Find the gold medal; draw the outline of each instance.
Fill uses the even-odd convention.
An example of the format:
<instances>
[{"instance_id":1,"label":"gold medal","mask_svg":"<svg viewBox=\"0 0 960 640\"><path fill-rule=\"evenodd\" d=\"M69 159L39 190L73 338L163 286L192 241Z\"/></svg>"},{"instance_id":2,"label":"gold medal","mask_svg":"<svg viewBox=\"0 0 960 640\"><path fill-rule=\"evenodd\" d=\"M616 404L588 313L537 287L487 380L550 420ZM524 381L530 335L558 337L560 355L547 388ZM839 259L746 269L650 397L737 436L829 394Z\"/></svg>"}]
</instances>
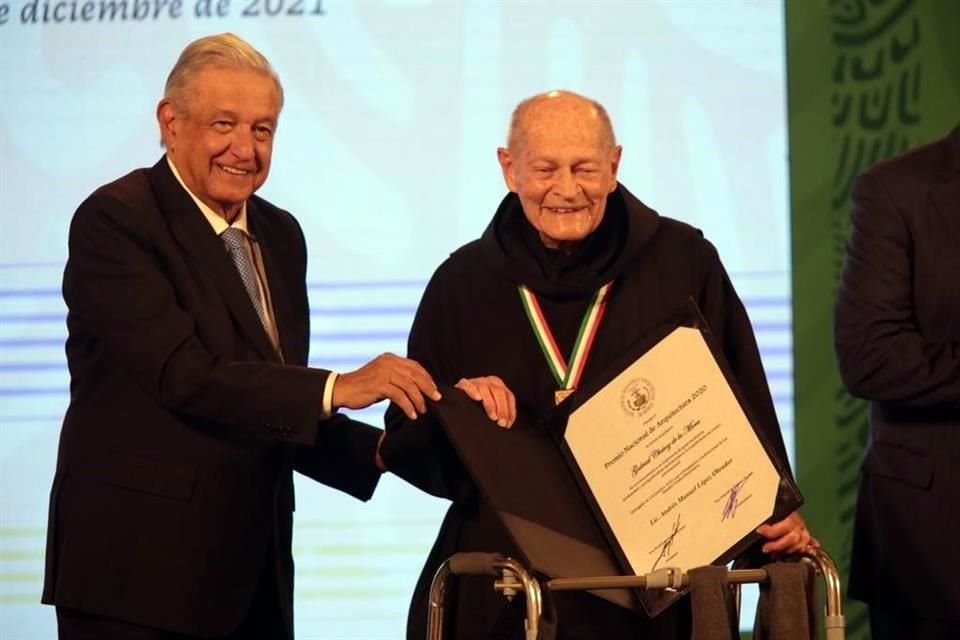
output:
<instances>
[{"instance_id":1,"label":"gold medal","mask_svg":"<svg viewBox=\"0 0 960 640\"><path fill-rule=\"evenodd\" d=\"M555 400L555 405L558 405L562 402L576 390L574 389L559 389L554 392Z\"/></svg>"}]
</instances>

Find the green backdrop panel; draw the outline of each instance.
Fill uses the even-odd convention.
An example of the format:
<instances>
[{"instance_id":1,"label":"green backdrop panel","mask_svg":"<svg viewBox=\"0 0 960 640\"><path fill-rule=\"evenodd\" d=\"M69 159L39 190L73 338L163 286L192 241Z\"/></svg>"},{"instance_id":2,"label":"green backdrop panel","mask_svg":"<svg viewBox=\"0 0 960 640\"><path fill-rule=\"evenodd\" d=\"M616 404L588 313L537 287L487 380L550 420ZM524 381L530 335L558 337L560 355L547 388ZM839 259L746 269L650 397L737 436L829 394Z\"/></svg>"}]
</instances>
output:
<instances>
[{"instance_id":1,"label":"green backdrop panel","mask_svg":"<svg viewBox=\"0 0 960 640\"><path fill-rule=\"evenodd\" d=\"M832 345L832 311L848 228L849 194L853 178L877 160L946 134L960 119L960 3L953 0L786 0L790 172L792 227L792 264L796 447L799 484L808 501L803 513L814 532L837 561L846 585L857 475L866 435L865 403L846 395L836 368ZM848 638L868 638L865 608L845 600Z\"/></svg>"}]
</instances>

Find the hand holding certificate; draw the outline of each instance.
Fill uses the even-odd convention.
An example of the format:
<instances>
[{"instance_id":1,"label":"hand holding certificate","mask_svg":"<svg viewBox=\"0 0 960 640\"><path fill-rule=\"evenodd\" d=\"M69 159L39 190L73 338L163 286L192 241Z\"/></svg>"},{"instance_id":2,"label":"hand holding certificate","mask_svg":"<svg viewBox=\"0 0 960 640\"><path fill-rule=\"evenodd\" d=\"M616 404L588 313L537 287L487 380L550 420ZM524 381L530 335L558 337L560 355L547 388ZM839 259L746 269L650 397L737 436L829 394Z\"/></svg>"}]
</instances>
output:
<instances>
[{"instance_id":1,"label":"hand holding certificate","mask_svg":"<svg viewBox=\"0 0 960 640\"><path fill-rule=\"evenodd\" d=\"M781 474L764 448L699 328L681 326L676 328L570 413L564 438L565 449L603 517L609 536L632 574L643 574L668 565L687 569L721 560L773 514L781 487Z\"/></svg>"},{"instance_id":2,"label":"hand holding certificate","mask_svg":"<svg viewBox=\"0 0 960 640\"><path fill-rule=\"evenodd\" d=\"M622 360L566 400L546 419L519 414L513 430L495 428L473 400L452 391L432 407L467 469L528 562L537 571L548 576L569 578L644 573L669 566L686 569L730 559L756 539L756 526L788 515L802 502L783 463L763 444L725 366L692 302L673 320L623 354ZM594 593L628 608L642 608L654 616L679 597L676 592L599 590Z\"/></svg>"}]
</instances>

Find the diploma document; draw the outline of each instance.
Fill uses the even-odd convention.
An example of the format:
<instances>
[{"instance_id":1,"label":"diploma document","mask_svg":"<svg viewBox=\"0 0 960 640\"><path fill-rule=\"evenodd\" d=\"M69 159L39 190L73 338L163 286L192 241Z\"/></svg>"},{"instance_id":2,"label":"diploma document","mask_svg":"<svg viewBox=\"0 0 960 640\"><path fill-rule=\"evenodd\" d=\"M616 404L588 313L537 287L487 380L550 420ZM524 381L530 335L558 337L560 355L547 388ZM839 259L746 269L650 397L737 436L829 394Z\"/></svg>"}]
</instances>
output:
<instances>
[{"instance_id":1,"label":"diploma document","mask_svg":"<svg viewBox=\"0 0 960 640\"><path fill-rule=\"evenodd\" d=\"M760 524L784 516L802 503L801 496L781 464L768 452L740 399L731 378L725 372L709 342L709 333L704 327L677 325L569 412L561 447L599 516L602 525L627 572L639 575L665 567L690 568L727 560L757 537L754 531Z\"/></svg>"},{"instance_id":2,"label":"diploma document","mask_svg":"<svg viewBox=\"0 0 960 640\"><path fill-rule=\"evenodd\" d=\"M569 578L643 574L662 567L688 568L731 559L759 537L753 530L763 522L781 519L803 502L786 469L762 442L695 305L691 301L672 318L623 353L622 359L589 381L546 416L532 416L521 411L512 429L501 429L491 422L480 405L455 388L444 387L442 399L430 407L486 502L492 507L518 549L484 549L521 554L521 560L544 576ZM659 590L604 589L591 592L623 607L655 616L683 594ZM392 434L393 446L414 432Z\"/></svg>"}]
</instances>

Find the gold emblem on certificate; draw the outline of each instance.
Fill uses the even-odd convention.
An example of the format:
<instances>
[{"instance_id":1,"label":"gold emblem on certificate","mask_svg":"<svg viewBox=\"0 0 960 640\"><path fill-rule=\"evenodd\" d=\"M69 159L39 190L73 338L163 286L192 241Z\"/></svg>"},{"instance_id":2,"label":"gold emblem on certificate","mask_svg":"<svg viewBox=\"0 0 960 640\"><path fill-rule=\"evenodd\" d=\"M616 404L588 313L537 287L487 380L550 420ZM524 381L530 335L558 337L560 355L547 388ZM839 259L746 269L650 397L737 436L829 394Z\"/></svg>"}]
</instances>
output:
<instances>
[{"instance_id":1,"label":"gold emblem on certificate","mask_svg":"<svg viewBox=\"0 0 960 640\"><path fill-rule=\"evenodd\" d=\"M575 389L559 389L554 392L555 400L555 405L558 405L562 402L573 393L574 393Z\"/></svg>"}]
</instances>

